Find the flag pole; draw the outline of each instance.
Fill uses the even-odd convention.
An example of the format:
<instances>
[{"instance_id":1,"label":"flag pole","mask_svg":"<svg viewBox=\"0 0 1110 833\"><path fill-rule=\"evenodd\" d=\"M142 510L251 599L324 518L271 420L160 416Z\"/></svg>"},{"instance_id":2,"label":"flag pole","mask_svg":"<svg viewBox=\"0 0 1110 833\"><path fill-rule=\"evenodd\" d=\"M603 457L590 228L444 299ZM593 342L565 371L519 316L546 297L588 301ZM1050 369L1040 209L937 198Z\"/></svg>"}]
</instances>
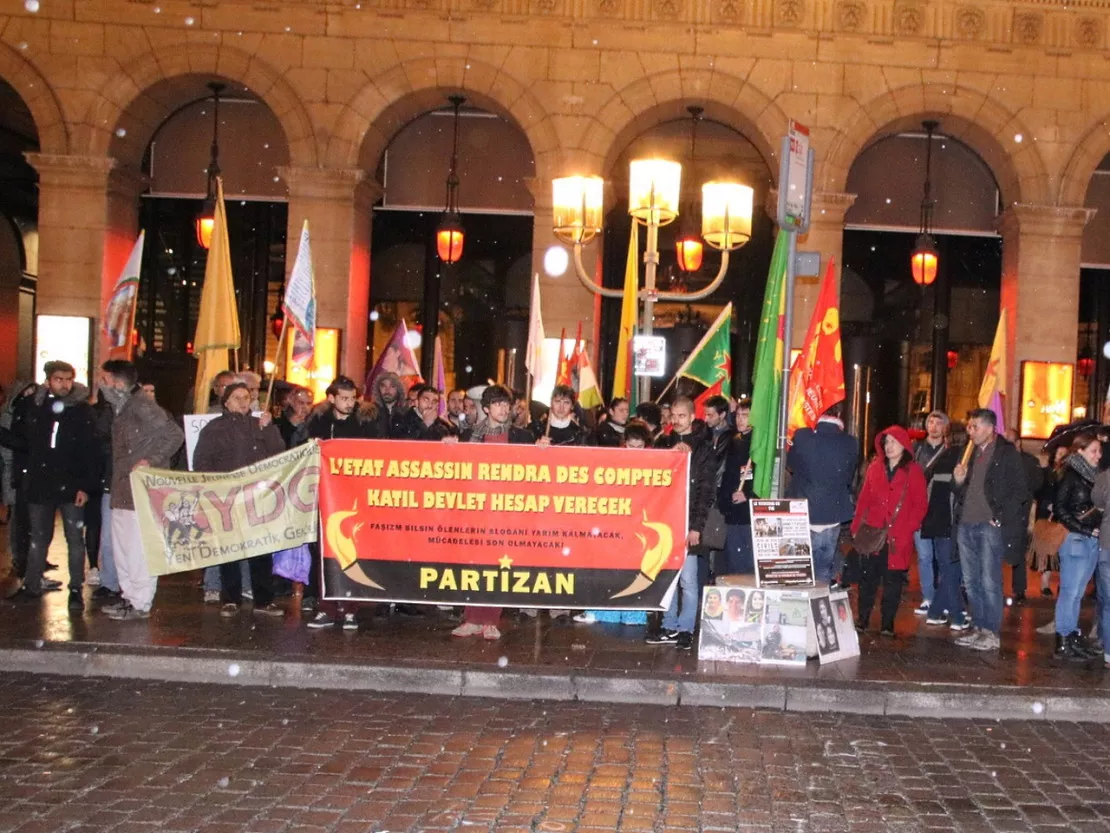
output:
<instances>
[{"instance_id":1,"label":"flag pole","mask_svg":"<svg viewBox=\"0 0 1110 833\"><path fill-rule=\"evenodd\" d=\"M289 316L283 316L283 321L276 352L273 372L271 374L266 397L266 410L270 410L272 406L272 394L277 374L277 370L282 357L282 350L286 338L289 321Z\"/></svg>"}]
</instances>

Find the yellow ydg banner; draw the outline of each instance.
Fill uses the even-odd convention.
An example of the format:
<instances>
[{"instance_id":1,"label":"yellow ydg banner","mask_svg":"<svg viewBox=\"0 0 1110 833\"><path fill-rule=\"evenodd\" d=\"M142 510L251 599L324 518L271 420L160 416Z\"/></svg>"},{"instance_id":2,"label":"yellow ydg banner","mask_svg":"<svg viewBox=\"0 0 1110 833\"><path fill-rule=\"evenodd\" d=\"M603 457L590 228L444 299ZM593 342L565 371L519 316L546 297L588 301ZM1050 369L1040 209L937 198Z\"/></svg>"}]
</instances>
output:
<instances>
[{"instance_id":1,"label":"yellow ydg banner","mask_svg":"<svg viewBox=\"0 0 1110 833\"><path fill-rule=\"evenodd\" d=\"M187 571L287 549L317 540L319 453L317 444L313 442L229 473L195 473L146 468L133 471L130 476L146 557L152 576Z\"/></svg>"}]
</instances>

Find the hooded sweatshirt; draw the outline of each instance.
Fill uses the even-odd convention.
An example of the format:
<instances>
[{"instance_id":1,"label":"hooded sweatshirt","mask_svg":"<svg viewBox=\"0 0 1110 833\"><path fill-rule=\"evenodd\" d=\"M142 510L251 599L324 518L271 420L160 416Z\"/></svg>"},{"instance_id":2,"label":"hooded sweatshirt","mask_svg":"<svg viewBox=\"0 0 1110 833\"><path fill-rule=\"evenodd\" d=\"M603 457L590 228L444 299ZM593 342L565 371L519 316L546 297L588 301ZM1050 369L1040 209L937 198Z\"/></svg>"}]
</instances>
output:
<instances>
[{"instance_id":1,"label":"hooded sweatshirt","mask_svg":"<svg viewBox=\"0 0 1110 833\"><path fill-rule=\"evenodd\" d=\"M879 528L888 527L887 541L888 567L893 570L908 570L912 560L915 556L913 534L920 528L928 506L925 477L920 465L912 459L912 444L907 431L896 424L878 433L875 439L876 457L868 466L858 499L851 530L854 536L864 523ZM890 470L883 446L884 437L890 434L907 450L903 461Z\"/></svg>"},{"instance_id":2,"label":"hooded sweatshirt","mask_svg":"<svg viewBox=\"0 0 1110 833\"><path fill-rule=\"evenodd\" d=\"M375 424L375 436L383 438L393 437L398 427L401 417L406 408L406 387L398 375L389 371L381 373L374 381L371 393L372 413L372 420ZM381 385L388 380L394 382L398 391L398 396L391 406L387 405L381 393Z\"/></svg>"}]
</instances>

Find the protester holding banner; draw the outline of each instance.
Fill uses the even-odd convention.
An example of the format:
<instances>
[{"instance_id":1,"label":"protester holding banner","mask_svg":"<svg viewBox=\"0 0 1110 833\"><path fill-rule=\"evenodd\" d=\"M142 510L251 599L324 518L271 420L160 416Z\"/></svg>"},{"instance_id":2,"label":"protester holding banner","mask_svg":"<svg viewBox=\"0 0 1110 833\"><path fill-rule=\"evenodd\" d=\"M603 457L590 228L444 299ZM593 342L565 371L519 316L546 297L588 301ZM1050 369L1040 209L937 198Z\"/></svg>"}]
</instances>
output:
<instances>
[{"instance_id":1,"label":"protester holding banner","mask_svg":"<svg viewBox=\"0 0 1110 833\"><path fill-rule=\"evenodd\" d=\"M547 415L533 424L532 428L537 444L543 446L585 445L588 433L577 418L575 407L576 397L574 389L567 385L557 385L552 389L550 410Z\"/></svg>"},{"instance_id":2,"label":"protester holding banner","mask_svg":"<svg viewBox=\"0 0 1110 833\"><path fill-rule=\"evenodd\" d=\"M734 415L737 430L729 442L717 495L718 505L726 524L726 544L724 552L724 563L717 572L721 575L754 574L755 566L751 526L751 513L747 502L754 497L753 487L754 481L751 460L751 448L750 401L738 402Z\"/></svg>"},{"instance_id":3,"label":"protester holding banner","mask_svg":"<svg viewBox=\"0 0 1110 833\"><path fill-rule=\"evenodd\" d=\"M867 629L880 583L882 584L881 635L894 637L895 614L901 602L903 588L911 562L915 558L914 537L926 515L928 500L924 473L910 451L911 441L905 428L895 425L881 431L875 438L876 456L867 468L851 528L861 559L857 630Z\"/></svg>"},{"instance_id":4,"label":"protester holding banner","mask_svg":"<svg viewBox=\"0 0 1110 833\"><path fill-rule=\"evenodd\" d=\"M252 392L246 383L236 381L225 388L223 396L223 414L204 427L200 434L194 454L194 470L206 472L230 472L285 451L285 445L278 430L265 413L261 419L251 415ZM285 615L283 609L273 603L272 558L269 554L249 558L254 613L278 617ZM242 581L239 562L233 561L219 565L224 598L221 615L230 618L238 613L243 600Z\"/></svg>"},{"instance_id":5,"label":"protester holding banner","mask_svg":"<svg viewBox=\"0 0 1110 833\"><path fill-rule=\"evenodd\" d=\"M118 603L102 608L110 618L122 621L148 619L157 587L157 577L152 577L144 553L143 542L130 479L131 470L141 466L167 468L185 440L184 432L166 411L137 386L138 374L130 362L114 366L105 376L105 383L116 391L131 394L115 416L112 427L111 535L113 556L119 581L122 598Z\"/></svg>"},{"instance_id":6,"label":"protester holding banner","mask_svg":"<svg viewBox=\"0 0 1110 833\"><path fill-rule=\"evenodd\" d=\"M628 400L623 397L615 397L610 401L607 411L607 416L598 426L595 432L595 444L600 447L621 447L623 443L626 424L629 418L630 408Z\"/></svg>"},{"instance_id":7,"label":"protester holding banner","mask_svg":"<svg viewBox=\"0 0 1110 833\"><path fill-rule=\"evenodd\" d=\"M481 405L486 418L476 425L471 435L470 442L485 443L535 444L535 439L529 431L512 426L510 415L513 394L502 385L491 385L482 392ZM487 640L500 639L501 633L498 627L502 611L501 607L483 607L471 606L464 609L463 623L452 631L452 636L467 637L481 634Z\"/></svg>"},{"instance_id":8,"label":"protester holding banner","mask_svg":"<svg viewBox=\"0 0 1110 833\"><path fill-rule=\"evenodd\" d=\"M413 386L409 393L415 393L415 406L404 412L397 421L392 436L397 439L428 441L458 442L458 432L454 425L439 415L440 392L431 385L420 384Z\"/></svg>"},{"instance_id":9,"label":"protester holding banner","mask_svg":"<svg viewBox=\"0 0 1110 833\"><path fill-rule=\"evenodd\" d=\"M371 417L374 423L375 437L387 438L392 437L397 423L406 410L406 392L403 382L397 374L388 371L379 373L373 382L373 388L367 394L372 404Z\"/></svg>"},{"instance_id":10,"label":"protester holding banner","mask_svg":"<svg viewBox=\"0 0 1110 833\"><path fill-rule=\"evenodd\" d=\"M664 614L661 631L647 635L649 644L674 644L681 650L691 650L701 595L699 558L708 556L708 550L701 545L701 533L705 527L710 507L716 496L717 459L704 425L694 426L694 404L688 397L676 397L670 408L672 431L656 440L654 447L688 454L690 458L687 552L680 574L678 591L672 597L670 606Z\"/></svg>"}]
</instances>

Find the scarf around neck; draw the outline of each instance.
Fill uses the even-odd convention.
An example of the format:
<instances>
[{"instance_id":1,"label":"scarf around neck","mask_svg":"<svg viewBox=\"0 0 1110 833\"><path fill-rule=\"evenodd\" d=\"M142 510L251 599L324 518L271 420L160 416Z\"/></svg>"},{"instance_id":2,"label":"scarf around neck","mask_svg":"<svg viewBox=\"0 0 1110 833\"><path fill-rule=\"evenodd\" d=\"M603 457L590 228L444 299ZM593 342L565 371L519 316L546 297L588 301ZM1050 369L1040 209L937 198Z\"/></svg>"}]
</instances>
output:
<instances>
[{"instance_id":1,"label":"scarf around neck","mask_svg":"<svg viewBox=\"0 0 1110 833\"><path fill-rule=\"evenodd\" d=\"M1088 482L1093 483L1099 474L1098 470L1084 459L1081 454L1077 452L1069 455L1065 461L1068 466L1075 471Z\"/></svg>"}]
</instances>

